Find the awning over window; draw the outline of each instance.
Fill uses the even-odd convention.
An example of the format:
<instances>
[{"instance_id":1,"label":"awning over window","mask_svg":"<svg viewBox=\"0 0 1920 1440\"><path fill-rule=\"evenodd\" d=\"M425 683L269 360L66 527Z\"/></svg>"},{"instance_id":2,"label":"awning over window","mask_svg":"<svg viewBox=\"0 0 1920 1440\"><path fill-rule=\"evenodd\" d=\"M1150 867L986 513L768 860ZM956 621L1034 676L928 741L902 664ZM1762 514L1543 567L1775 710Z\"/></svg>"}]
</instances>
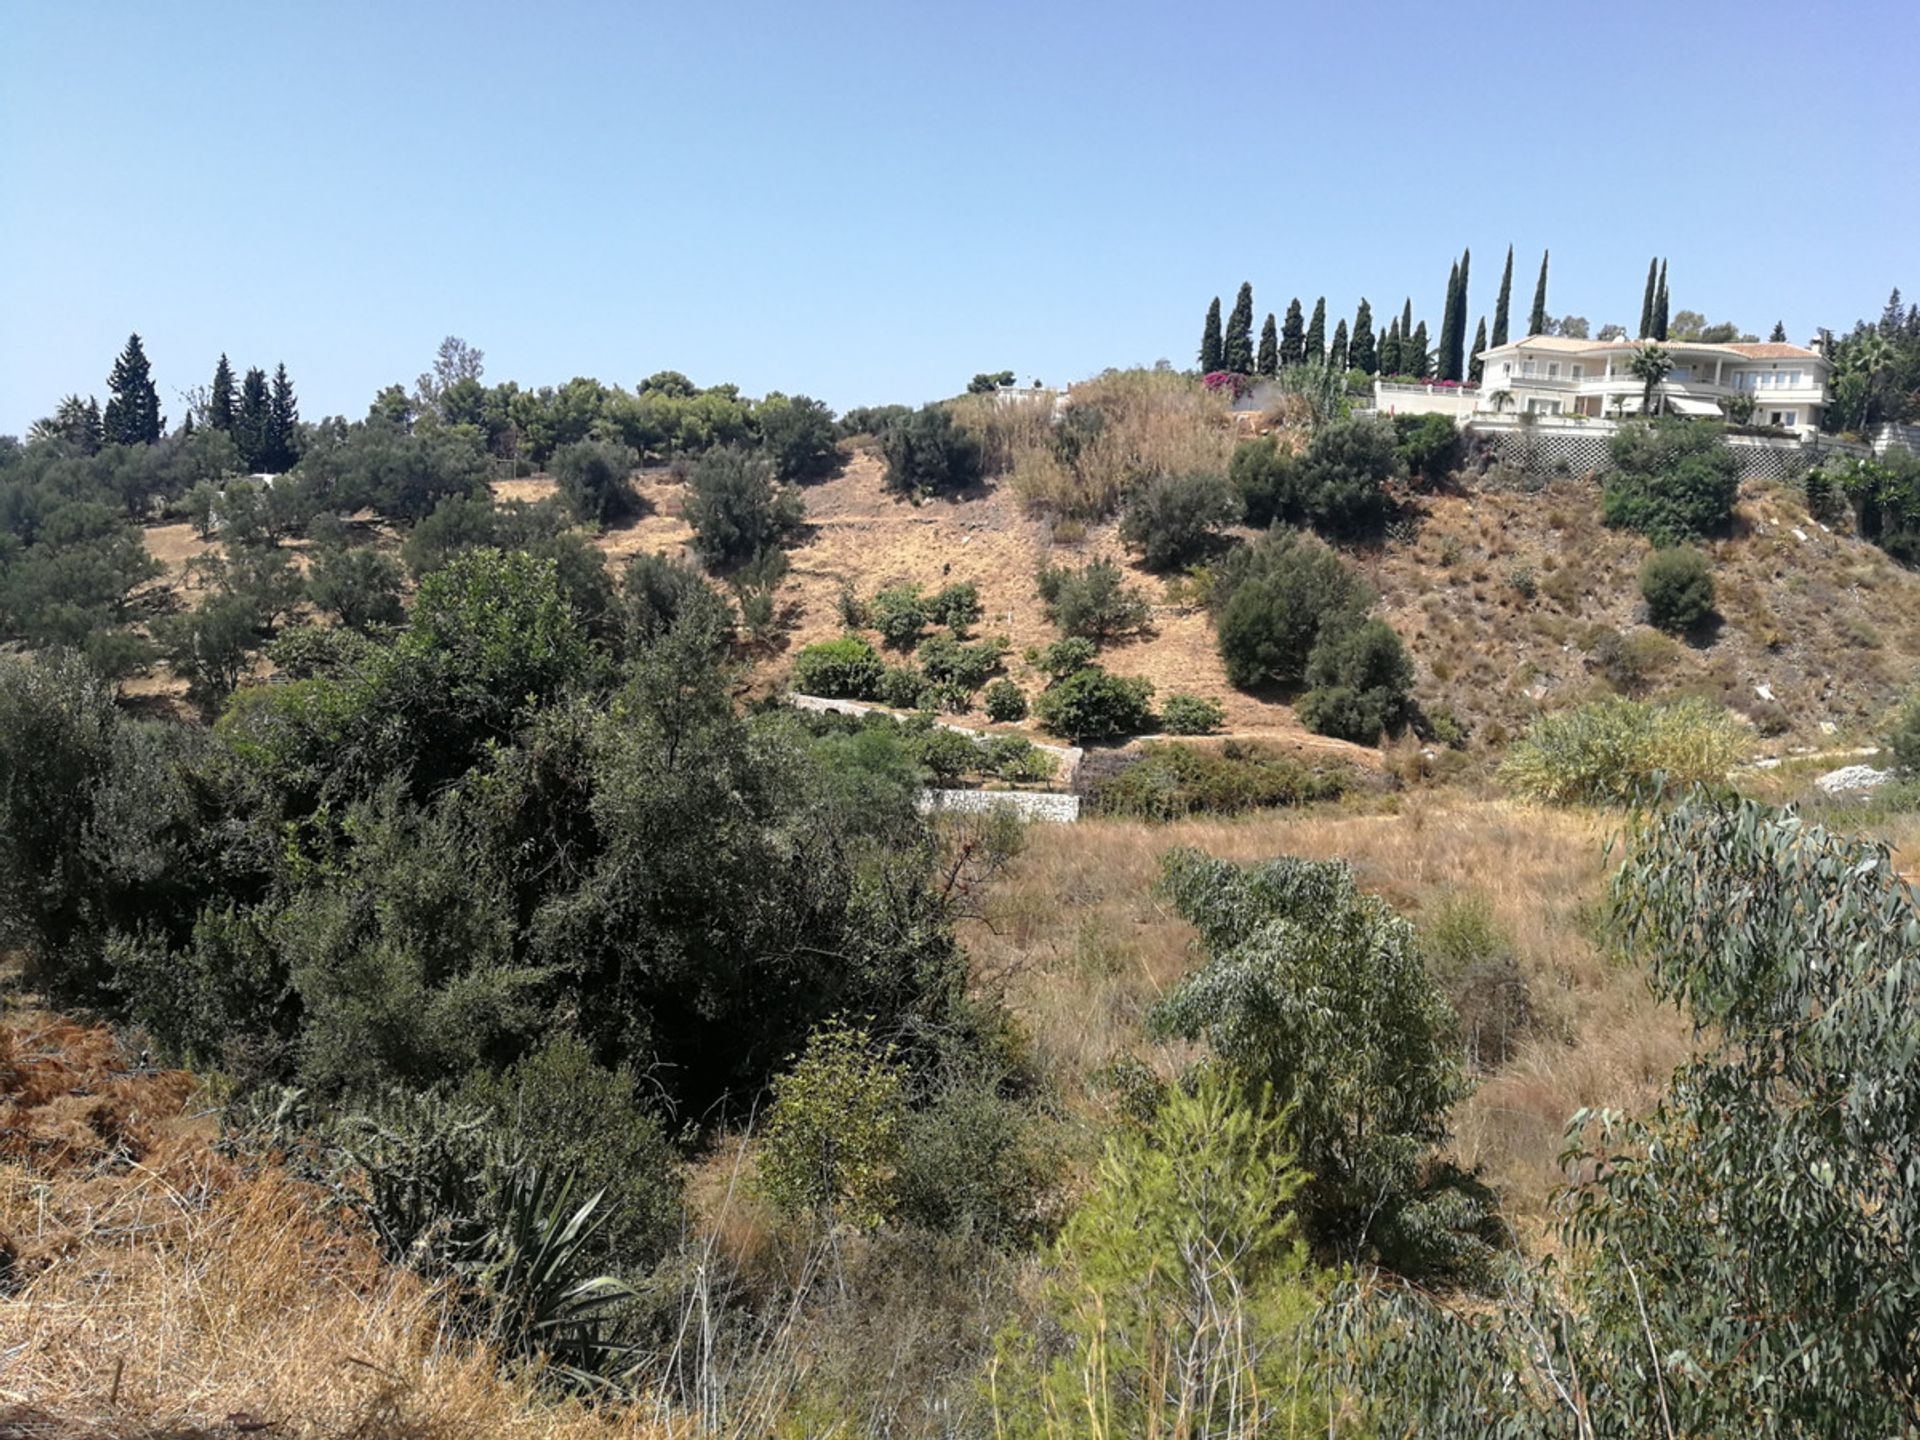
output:
<instances>
[{"instance_id":1,"label":"awning over window","mask_svg":"<svg viewBox=\"0 0 1920 1440\"><path fill-rule=\"evenodd\" d=\"M1664 397L1667 408L1674 413L1693 416L1719 416L1721 412L1720 407L1714 402L1693 397L1670 394Z\"/></svg>"}]
</instances>

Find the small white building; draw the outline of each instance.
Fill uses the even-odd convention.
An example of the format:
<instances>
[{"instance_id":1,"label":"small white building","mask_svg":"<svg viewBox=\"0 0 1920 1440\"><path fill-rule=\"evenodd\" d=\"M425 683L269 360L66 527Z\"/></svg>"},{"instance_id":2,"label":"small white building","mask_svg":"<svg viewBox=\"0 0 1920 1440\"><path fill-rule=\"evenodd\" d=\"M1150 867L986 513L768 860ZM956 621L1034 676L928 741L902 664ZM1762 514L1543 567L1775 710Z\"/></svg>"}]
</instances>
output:
<instances>
[{"instance_id":1,"label":"small white building","mask_svg":"<svg viewBox=\"0 0 1920 1440\"><path fill-rule=\"evenodd\" d=\"M1726 413L1726 403L1747 395L1753 397L1752 423L1779 427L1805 435L1816 433L1827 399L1831 364L1818 350L1784 343L1734 343L1597 341L1548 336L1531 336L1481 352L1482 378L1474 397L1473 412L1613 418L1642 413L1646 383L1630 370L1635 355L1646 343L1658 344L1674 365L1656 388L1656 411L1717 418ZM1396 408L1412 412L1417 406L1395 395Z\"/></svg>"}]
</instances>

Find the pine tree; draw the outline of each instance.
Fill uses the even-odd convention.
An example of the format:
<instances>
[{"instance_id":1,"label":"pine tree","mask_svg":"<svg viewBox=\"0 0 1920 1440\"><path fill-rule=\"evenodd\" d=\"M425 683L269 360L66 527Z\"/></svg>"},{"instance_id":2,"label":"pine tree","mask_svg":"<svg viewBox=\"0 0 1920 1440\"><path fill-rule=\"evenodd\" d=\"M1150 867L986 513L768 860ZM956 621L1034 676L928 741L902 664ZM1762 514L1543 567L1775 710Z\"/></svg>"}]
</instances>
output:
<instances>
[{"instance_id":1,"label":"pine tree","mask_svg":"<svg viewBox=\"0 0 1920 1440\"><path fill-rule=\"evenodd\" d=\"M104 443L104 423L101 408L96 397L89 395L81 425L81 429L83 448L90 454L97 453Z\"/></svg>"},{"instance_id":2,"label":"pine tree","mask_svg":"<svg viewBox=\"0 0 1920 1440\"><path fill-rule=\"evenodd\" d=\"M1380 347L1379 356L1379 375L1390 378L1404 373L1402 362L1402 344L1399 319L1395 318L1390 324L1389 330Z\"/></svg>"},{"instance_id":3,"label":"pine tree","mask_svg":"<svg viewBox=\"0 0 1920 1440\"><path fill-rule=\"evenodd\" d=\"M1216 295L1207 310L1203 331L1203 338L1198 356L1200 372L1204 375L1219 371L1222 367L1222 329L1220 300Z\"/></svg>"},{"instance_id":4,"label":"pine tree","mask_svg":"<svg viewBox=\"0 0 1920 1440\"><path fill-rule=\"evenodd\" d=\"M1300 365L1304 361L1305 343L1303 313L1300 300L1296 297L1290 301L1281 333L1280 362L1283 369Z\"/></svg>"},{"instance_id":5,"label":"pine tree","mask_svg":"<svg viewBox=\"0 0 1920 1440\"><path fill-rule=\"evenodd\" d=\"M1275 315L1269 311L1263 324L1256 362L1256 373L1265 376L1275 375L1278 369L1278 333Z\"/></svg>"},{"instance_id":6,"label":"pine tree","mask_svg":"<svg viewBox=\"0 0 1920 1440\"><path fill-rule=\"evenodd\" d=\"M1511 291L1513 270L1513 249L1510 243L1496 304L1490 343L1492 347L1504 346L1508 341Z\"/></svg>"},{"instance_id":7,"label":"pine tree","mask_svg":"<svg viewBox=\"0 0 1920 1440\"><path fill-rule=\"evenodd\" d=\"M1549 252L1544 251L1529 321L1528 336L1547 334L1548 321L1547 312L1547 287Z\"/></svg>"},{"instance_id":8,"label":"pine tree","mask_svg":"<svg viewBox=\"0 0 1920 1440\"><path fill-rule=\"evenodd\" d=\"M1658 285L1652 321L1651 338L1664 343L1668 338L1669 318L1669 300L1666 262L1663 260L1660 265Z\"/></svg>"},{"instance_id":9,"label":"pine tree","mask_svg":"<svg viewBox=\"0 0 1920 1440\"><path fill-rule=\"evenodd\" d=\"M1363 297L1357 309L1349 350L1350 368L1359 369L1370 375L1378 373L1380 366L1380 358L1376 346L1370 303Z\"/></svg>"},{"instance_id":10,"label":"pine tree","mask_svg":"<svg viewBox=\"0 0 1920 1440\"><path fill-rule=\"evenodd\" d=\"M1222 368L1236 374L1251 374L1254 366L1254 357L1252 333L1253 315L1253 301L1250 283L1243 282L1226 325L1223 341Z\"/></svg>"},{"instance_id":11,"label":"pine tree","mask_svg":"<svg viewBox=\"0 0 1920 1440\"><path fill-rule=\"evenodd\" d=\"M114 363L108 381L111 393L103 419L104 439L109 444L149 444L159 440L164 430L164 417L160 414L157 390L151 378L150 366L139 335L134 333Z\"/></svg>"},{"instance_id":12,"label":"pine tree","mask_svg":"<svg viewBox=\"0 0 1920 1440\"><path fill-rule=\"evenodd\" d=\"M1784 343L1788 340L1783 321L1777 321L1769 338L1772 343Z\"/></svg>"},{"instance_id":13,"label":"pine tree","mask_svg":"<svg viewBox=\"0 0 1920 1440\"><path fill-rule=\"evenodd\" d=\"M1403 362L1407 367L1409 373L1422 380L1431 378L1432 372L1429 335L1426 324L1423 320L1416 327L1410 342L1403 344Z\"/></svg>"},{"instance_id":14,"label":"pine tree","mask_svg":"<svg viewBox=\"0 0 1920 1440\"><path fill-rule=\"evenodd\" d=\"M1474 383L1480 383L1483 374L1484 363L1481 357L1488 347L1488 333L1486 317L1482 316L1479 321L1468 361L1467 378Z\"/></svg>"},{"instance_id":15,"label":"pine tree","mask_svg":"<svg viewBox=\"0 0 1920 1440\"><path fill-rule=\"evenodd\" d=\"M278 475L292 468L298 458L298 413L296 397L285 366L283 362L277 366L268 403L266 469Z\"/></svg>"},{"instance_id":16,"label":"pine tree","mask_svg":"<svg viewBox=\"0 0 1920 1440\"><path fill-rule=\"evenodd\" d=\"M1454 332L1460 321L1460 304L1459 265L1456 260L1451 266L1446 291L1440 335L1439 379L1454 380L1460 377L1452 371Z\"/></svg>"},{"instance_id":17,"label":"pine tree","mask_svg":"<svg viewBox=\"0 0 1920 1440\"><path fill-rule=\"evenodd\" d=\"M1337 372L1346 372L1349 368L1349 336L1346 322L1343 318L1337 322L1328 355L1328 368Z\"/></svg>"},{"instance_id":18,"label":"pine tree","mask_svg":"<svg viewBox=\"0 0 1920 1440\"><path fill-rule=\"evenodd\" d=\"M1637 338L1644 340L1652 337L1659 260L1656 256L1650 259Z\"/></svg>"},{"instance_id":19,"label":"pine tree","mask_svg":"<svg viewBox=\"0 0 1920 1440\"><path fill-rule=\"evenodd\" d=\"M217 364L208 398L207 411L208 422L216 431L231 432L234 423L236 396L234 378L227 355L222 353Z\"/></svg>"},{"instance_id":20,"label":"pine tree","mask_svg":"<svg viewBox=\"0 0 1920 1440\"><path fill-rule=\"evenodd\" d=\"M266 471L270 431L270 403L266 373L256 366L247 371L241 389L240 402L232 434L243 467L249 474Z\"/></svg>"}]
</instances>

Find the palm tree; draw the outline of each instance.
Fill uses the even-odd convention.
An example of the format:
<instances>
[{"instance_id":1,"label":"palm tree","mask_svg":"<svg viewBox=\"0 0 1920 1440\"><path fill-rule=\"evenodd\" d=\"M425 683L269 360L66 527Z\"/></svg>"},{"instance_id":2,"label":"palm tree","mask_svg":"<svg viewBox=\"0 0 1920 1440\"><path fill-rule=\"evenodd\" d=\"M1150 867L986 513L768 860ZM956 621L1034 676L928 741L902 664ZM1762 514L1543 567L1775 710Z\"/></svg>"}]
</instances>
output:
<instances>
[{"instance_id":1,"label":"palm tree","mask_svg":"<svg viewBox=\"0 0 1920 1440\"><path fill-rule=\"evenodd\" d=\"M1674 367L1674 360L1669 352L1654 343L1638 347L1628 365L1629 372L1644 382L1642 414L1652 416L1656 389Z\"/></svg>"},{"instance_id":2,"label":"palm tree","mask_svg":"<svg viewBox=\"0 0 1920 1440\"><path fill-rule=\"evenodd\" d=\"M1886 338L1877 332L1869 331L1847 342L1841 366L1844 376L1860 376L1857 428L1864 429L1869 421L1876 381L1881 371L1891 364L1895 357L1893 347Z\"/></svg>"}]
</instances>

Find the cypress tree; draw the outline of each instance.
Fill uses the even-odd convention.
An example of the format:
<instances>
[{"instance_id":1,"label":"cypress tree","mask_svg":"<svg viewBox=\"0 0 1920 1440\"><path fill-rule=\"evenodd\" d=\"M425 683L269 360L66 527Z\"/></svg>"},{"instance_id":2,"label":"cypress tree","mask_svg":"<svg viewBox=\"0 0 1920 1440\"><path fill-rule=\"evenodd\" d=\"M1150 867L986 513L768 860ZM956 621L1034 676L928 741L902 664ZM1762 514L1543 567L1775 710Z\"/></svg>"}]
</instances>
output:
<instances>
[{"instance_id":1,"label":"cypress tree","mask_svg":"<svg viewBox=\"0 0 1920 1440\"><path fill-rule=\"evenodd\" d=\"M1318 298L1306 331L1305 342L1305 356L1308 363L1324 365L1326 356L1326 303L1324 296Z\"/></svg>"},{"instance_id":2,"label":"cypress tree","mask_svg":"<svg viewBox=\"0 0 1920 1440\"><path fill-rule=\"evenodd\" d=\"M277 366L268 403L267 423L266 468L277 474L292 468L298 457L298 414L296 397L285 366L283 362Z\"/></svg>"},{"instance_id":3,"label":"cypress tree","mask_svg":"<svg viewBox=\"0 0 1920 1440\"><path fill-rule=\"evenodd\" d=\"M1636 338L1644 340L1652 337L1659 260L1657 256L1650 259L1643 297L1643 302L1638 330Z\"/></svg>"},{"instance_id":4,"label":"cypress tree","mask_svg":"<svg viewBox=\"0 0 1920 1440\"><path fill-rule=\"evenodd\" d=\"M1422 380L1431 378L1432 370L1430 351L1430 340L1425 321L1421 321L1416 327L1410 342L1403 342L1402 360L1412 375Z\"/></svg>"},{"instance_id":5,"label":"cypress tree","mask_svg":"<svg viewBox=\"0 0 1920 1440\"><path fill-rule=\"evenodd\" d=\"M1400 321L1399 334L1404 345L1411 337L1414 327L1410 297L1404 303Z\"/></svg>"},{"instance_id":6,"label":"cypress tree","mask_svg":"<svg viewBox=\"0 0 1920 1440\"><path fill-rule=\"evenodd\" d=\"M1222 329L1220 300L1216 295L1207 310L1199 356L1199 368L1203 375L1219 371L1222 367Z\"/></svg>"},{"instance_id":7,"label":"cypress tree","mask_svg":"<svg viewBox=\"0 0 1920 1440\"><path fill-rule=\"evenodd\" d=\"M1389 330L1380 347L1379 356L1379 374L1384 377L1392 377L1403 373L1402 358L1402 344L1399 319L1395 318L1390 324Z\"/></svg>"},{"instance_id":8,"label":"cypress tree","mask_svg":"<svg viewBox=\"0 0 1920 1440\"><path fill-rule=\"evenodd\" d=\"M1772 343L1784 343L1788 340L1783 322L1777 320L1769 338Z\"/></svg>"},{"instance_id":9,"label":"cypress tree","mask_svg":"<svg viewBox=\"0 0 1920 1440\"><path fill-rule=\"evenodd\" d=\"M1548 328L1547 307L1547 285L1549 252L1544 251L1529 321L1528 335L1541 335L1546 333Z\"/></svg>"},{"instance_id":10,"label":"cypress tree","mask_svg":"<svg viewBox=\"0 0 1920 1440\"><path fill-rule=\"evenodd\" d=\"M1669 303L1667 273L1667 263L1663 260L1660 266L1658 287L1655 302L1653 317L1652 338L1662 342L1667 341L1669 324Z\"/></svg>"},{"instance_id":11,"label":"cypress tree","mask_svg":"<svg viewBox=\"0 0 1920 1440\"><path fill-rule=\"evenodd\" d=\"M1488 347L1488 333L1486 317L1482 316L1479 321L1468 361L1467 378L1472 382L1478 384L1482 378L1484 366L1481 356Z\"/></svg>"},{"instance_id":12,"label":"cypress tree","mask_svg":"<svg viewBox=\"0 0 1920 1440\"><path fill-rule=\"evenodd\" d=\"M1459 322L1460 306L1459 265L1457 261L1452 264L1446 291L1440 335L1439 378L1449 380L1461 378L1452 370L1453 362L1454 332Z\"/></svg>"},{"instance_id":13,"label":"cypress tree","mask_svg":"<svg viewBox=\"0 0 1920 1440\"><path fill-rule=\"evenodd\" d=\"M1256 362L1256 373L1266 376L1276 375L1278 368L1278 333L1275 315L1269 311L1263 324Z\"/></svg>"},{"instance_id":14,"label":"cypress tree","mask_svg":"<svg viewBox=\"0 0 1920 1440\"><path fill-rule=\"evenodd\" d=\"M1281 334L1280 362L1283 369L1300 365L1304 361L1305 344L1303 314L1300 300L1296 297L1290 301Z\"/></svg>"},{"instance_id":15,"label":"cypress tree","mask_svg":"<svg viewBox=\"0 0 1920 1440\"><path fill-rule=\"evenodd\" d=\"M1359 369L1370 375L1378 373L1380 366L1379 356L1376 346L1370 303L1363 297L1358 306L1349 349L1350 368Z\"/></svg>"},{"instance_id":16,"label":"cypress tree","mask_svg":"<svg viewBox=\"0 0 1920 1440\"><path fill-rule=\"evenodd\" d=\"M96 397L89 395L82 424L83 447L88 454L96 454L104 442L104 424L101 409Z\"/></svg>"},{"instance_id":17,"label":"cypress tree","mask_svg":"<svg viewBox=\"0 0 1920 1440\"><path fill-rule=\"evenodd\" d=\"M229 433L233 428L236 401L234 376L227 356L222 352L215 370L208 401L208 423L216 430Z\"/></svg>"},{"instance_id":18,"label":"cypress tree","mask_svg":"<svg viewBox=\"0 0 1920 1440\"><path fill-rule=\"evenodd\" d=\"M1447 377L1456 381L1464 379L1466 374L1466 318L1468 314L1471 253L1469 247L1463 251L1459 266L1457 314L1449 346L1451 374Z\"/></svg>"},{"instance_id":19,"label":"cypress tree","mask_svg":"<svg viewBox=\"0 0 1920 1440\"><path fill-rule=\"evenodd\" d=\"M1253 301L1250 283L1243 282L1228 320L1223 339L1222 368L1236 374L1252 374L1254 366L1254 357L1252 333L1253 315Z\"/></svg>"},{"instance_id":20,"label":"cypress tree","mask_svg":"<svg viewBox=\"0 0 1920 1440\"><path fill-rule=\"evenodd\" d=\"M1492 347L1504 346L1508 341L1511 291L1513 270L1513 249L1510 243L1497 299L1490 343Z\"/></svg>"},{"instance_id":21,"label":"cypress tree","mask_svg":"<svg viewBox=\"0 0 1920 1440\"><path fill-rule=\"evenodd\" d=\"M243 468L250 474L265 471L269 440L270 403L265 372L256 366L247 371L241 389L240 402L232 434Z\"/></svg>"},{"instance_id":22,"label":"cypress tree","mask_svg":"<svg viewBox=\"0 0 1920 1440\"><path fill-rule=\"evenodd\" d=\"M1329 368L1339 372L1346 372L1349 368L1349 336L1346 322L1343 318L1337 322L1327 361Z\"/></svg>"},{"instance_id":23,"label":"cypress tree","mask_svg":"<svg viewBox=\"0 0 1920 1440\"><path fill-rule=\"evenodd\" d=\"M164 417L160 414L157 390L151 378L150 367L139 334L131 335L125 347L114 363L108 381L111 394L103 418L104 440L111 444L151 444L159 439L164 429Z\"/></svg>"}]
</instances>

